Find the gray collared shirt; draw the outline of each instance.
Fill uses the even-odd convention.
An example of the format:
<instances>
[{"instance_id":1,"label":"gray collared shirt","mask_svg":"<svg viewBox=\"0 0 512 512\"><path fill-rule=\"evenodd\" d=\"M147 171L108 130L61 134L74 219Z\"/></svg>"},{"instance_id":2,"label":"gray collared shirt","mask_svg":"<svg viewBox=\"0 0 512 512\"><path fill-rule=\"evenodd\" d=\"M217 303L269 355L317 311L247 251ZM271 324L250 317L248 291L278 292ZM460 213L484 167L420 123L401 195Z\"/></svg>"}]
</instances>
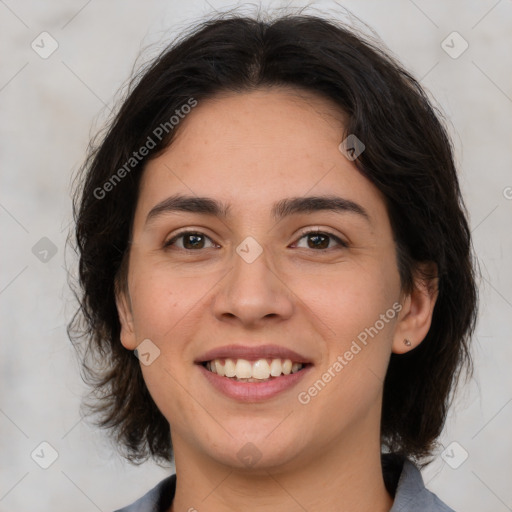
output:
<instances>
[{"instance_id":1,"label":"gray collared shirt","mask_svg":"<svg viewBox=\"0 0 512 512\"><path fill-rule=\"evenodd\" d=\"M404 460L394 495L394 502L390 512L455 512L445 504L434 494L426 489L419 469L410 460ZM172 475L161 482L145 495L134 503L115 512L165 512L170 506L174 497L176 485L176 475Z\"/></svg>"}]
</instances>

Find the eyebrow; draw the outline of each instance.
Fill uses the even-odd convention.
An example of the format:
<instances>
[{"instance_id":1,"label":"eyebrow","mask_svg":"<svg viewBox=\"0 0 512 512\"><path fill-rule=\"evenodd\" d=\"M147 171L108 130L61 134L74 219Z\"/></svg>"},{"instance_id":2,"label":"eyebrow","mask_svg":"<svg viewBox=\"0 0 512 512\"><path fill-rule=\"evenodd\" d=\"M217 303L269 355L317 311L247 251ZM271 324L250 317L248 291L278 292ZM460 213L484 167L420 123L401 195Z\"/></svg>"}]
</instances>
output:
<instances>
[{"instance_id":1,"label":"eyebrow","mask_svg":"<svg viewBox=\"0 0 512 512\"><path fill-rule=\"evenodd\" d=\"M370 223L370 216L362 206L350 200L334 195L320 196L293 197L280 200L273 204L271 212L273 218L277 221L295 214L311 213L319 211L328 211L338 213L352 213L360 216ZM149 223L158 217L167 213L178 212L188 212L208 215L226 219L230 216L231 206L212 198L182 195L178 194L167 198L153 207L147 215L145 223Z\"/></svg>"}]
</instances>

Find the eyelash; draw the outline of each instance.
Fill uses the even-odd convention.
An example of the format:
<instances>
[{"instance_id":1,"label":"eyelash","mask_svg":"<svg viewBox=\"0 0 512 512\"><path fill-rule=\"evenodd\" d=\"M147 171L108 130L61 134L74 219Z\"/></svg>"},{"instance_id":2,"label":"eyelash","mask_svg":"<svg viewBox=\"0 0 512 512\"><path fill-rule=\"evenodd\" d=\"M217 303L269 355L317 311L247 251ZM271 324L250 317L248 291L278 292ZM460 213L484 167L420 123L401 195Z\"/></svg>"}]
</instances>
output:
<instances>
[{"instance_id":1,"label":"eyelash","mask_svg":"<svg viewBox=\"0 0 512 512\"><path fill-rule=\"evenodd\" d=\"M342 248L348 248L349 244L335 235L327 231L315 230L311 230L302 233L298 239L299 240L303 239L309 235L324 235L331 238L337 242ZM182 231L164 243L164 249L167 249L173 245L178 239L183 237L187 235L196 235L207 238L213 242L210 237L209 237L203 233L196 231ZM193 249L177 248L180 250L190 252L197 251L201 249ZM334 248L329 248L325 249L318 249L317 252L326 251Z\"/></svg>"}]
</instances>

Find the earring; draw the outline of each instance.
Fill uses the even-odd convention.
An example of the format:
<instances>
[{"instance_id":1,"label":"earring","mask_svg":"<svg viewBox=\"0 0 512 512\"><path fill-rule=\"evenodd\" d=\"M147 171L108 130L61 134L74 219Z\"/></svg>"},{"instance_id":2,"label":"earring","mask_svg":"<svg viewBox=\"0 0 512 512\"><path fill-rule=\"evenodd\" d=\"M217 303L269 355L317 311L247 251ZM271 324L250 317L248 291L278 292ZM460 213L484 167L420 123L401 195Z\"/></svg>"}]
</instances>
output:
<instances>
[{"instance_id":1,"label":"earring","mask_svg":"<svg viewBox=\"0 0 512 512\"><path fill-rule=\"evenodd\" d=\"M404 344L408 347L412 346L412 344L410 340L406 339L404 339Z\"/></svg>"}]
</instances>

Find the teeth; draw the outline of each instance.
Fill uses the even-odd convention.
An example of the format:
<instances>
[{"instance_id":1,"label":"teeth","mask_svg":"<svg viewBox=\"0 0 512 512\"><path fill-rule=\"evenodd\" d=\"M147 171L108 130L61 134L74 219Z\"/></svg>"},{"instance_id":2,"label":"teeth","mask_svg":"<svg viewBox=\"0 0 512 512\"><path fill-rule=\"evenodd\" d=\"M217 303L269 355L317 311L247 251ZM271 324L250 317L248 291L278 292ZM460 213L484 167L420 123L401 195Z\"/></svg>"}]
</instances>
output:
<instances>
[{"instance_id":1,"label":"teeth","mask_svg":"<svg viewBox=\"0 0 512 512\"><path fill-rule=\"evenodd\" d=\"M242 359L238 359L236 363L235 371L237 379L247 378L251 378L252 376L252 366L250 362L246 360Z\"/></svg>"},{"instance_id":2,"label":"teeth","mask_svg":"<svg viewBox=\"0 0 512 512\"><path fill-rule=\"evenodd\" d=\"M282 371L282 364L280 359L273 359L270 365L270 375L274 377L277 377L281 375Z\"/></svg>"},{"instance_id":3,"label":"teeth","mask_svg":"<svg viewBox=\"0 0 512 512\"><path fill-rule=\"evenodd\" d=\"M209 363L210 365L214 364L215 369L215 373L216 373L221 376L225 376L225 368L218 359Z\"/></svg>"},{"instance_id":4,"label":"teeth","mask_svg":"<svg viewBox=\"0 0 512 512\"><path fill-rule=\"evenodd\" d=\"M294 363L289 359L282 360L280 359L260 359L253 362L243 359L238 359L234 360L229 358L224 359L216 359L206 363L206 368L210 371L219 375L240 380L251 382L266 380L271 378L298 372L303 368L303 364L299 363Z\"/></svg>"},{"instance_id":5,"label":"teeth","mask_svg":"<svg viewBox=\"0 0 512 512\"><path fill-rule=\"evenodd\" d=\"M285 375L289 375L291 373L292 365L292 361L288 359L286 359L283 363L282 367L282 371Z\"/></svg>"},{"instance_id":6,"label":"teeth","mask_svg":"<svg viewBox=\"0 0 512 512\"><path fill-rule=\"evenodd\" d=\"M293 363L291 370L291 373L295 373L301 369L302 367L303 366L299 363Z\"/></svg>"},{"instance_id":7,"label":"teeth","mask_svg":"<svg viewBox=\"0 0 512 512\"><path fill-rule=\"evenodd\" d=\"M253 363L252 368L252 377L259 379L268 379L270 376L270 367L268 363L265 359L261 359Z\"/></svg>"},{"instance_id":8,"label":"teeth","mask_svg":"<svg viewBox=\"0 0 512 512\"><path fill-rule=\"evenodd\" d=\"M228 358L225 361L224 367L225 371L225 376L228 377L235 377L236 375L236 369L235 364L233 360Z\"/></svg>"}]
</instances>

